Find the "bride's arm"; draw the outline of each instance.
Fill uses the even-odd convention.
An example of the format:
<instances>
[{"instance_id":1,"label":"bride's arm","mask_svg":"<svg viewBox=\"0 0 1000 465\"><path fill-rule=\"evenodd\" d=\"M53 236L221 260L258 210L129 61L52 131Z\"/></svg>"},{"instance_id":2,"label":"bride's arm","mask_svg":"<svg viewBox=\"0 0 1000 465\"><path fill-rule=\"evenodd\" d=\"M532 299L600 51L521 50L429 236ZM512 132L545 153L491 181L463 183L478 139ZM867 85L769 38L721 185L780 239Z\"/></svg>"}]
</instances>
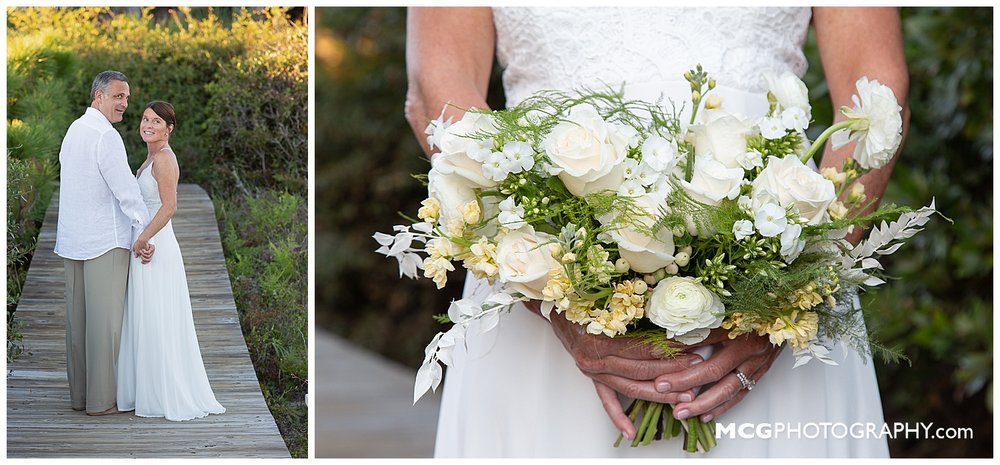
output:
<instances>
[{"instance_id":1,"label":"bride's arm","mask_svg":"<svg viewBox=\"0 0 1000 465\"><path fill-rule=\"evenodd\" d=\"M844 118L839 112L840 106L851 105L851 96L856 92L855 83L861 76L866 75L892 88L903 109L903 131L905 135L909 114L906 102L908 80L902 45L899 16L896 8L814 8L813 18L820 54L838 121ZM655 380L658 385L668 384L670 389L684 389L716 382L711 388L701 392L693 402L675 404L675 413L684 412L681 416L702 415L703 420L718 417L740 402L749 393L733 373L737 369L756 381L766 373L782 349L771 346L766 338L749 335L730 341L724 339L720 347L707 362L684 371L664 375ZM877 200L869 209L875 208L884 191L896 157L889 164L862 177L868 197ZM840 168L843 162L853 151L853 144L834 152L827 146L821 165ZM857 242L862 232L859 228L850 238ZM713 337L720 337L724 331L713 331Z\"/></svg>"},{"instance_id":2,"label":"bride's arm","mask_svg":"<svg viewBox=\"0 0 1000 465\"><path fill-rule=\"evenodd\" d=\"M899 14L897 8L814 8L814 21L817 37L817 43L833 105L835 122L845 118L838 110L843 106L853 106L851 96L857 92L855 84L860 77L866 76L871 80L877 80L892 89L902 109L903 133L904 141L909 121L909 110L906 100L909 82L903 49ZM868 208L857 213L866 213L874 210L883 195L891 173L902 147L902 142L900 148L888 164L861 177L859 181L865 188L865 195L874 201ZM829 144L825 148L821 163L821 167L833 167L840 169L844 160L850 157L854 149L853 143L834 151ZM864 232L857 228L849 237L855 244Z\"/></svg>"},{"instance_id":3,"label":"bride's arm","mask_svg":"<svg viewBox=\"0 0 1000 465\"><path fill-rule=\"evenodd\" d=\"M412 7L408 9L406 58L407 62L408 86L404 110L406 118L426 154L431 155L424 131L430 121L437 118L447 102L462 108L488 108L486 98L490 76L492 70L495 35L491 9L487 7L473 8L444 8ZM445 112L445 119L459 120L464 112L458 108L449 106Z\"/></svg>"},{"instance_id":4,"label":"bride's arm","mask_svg":"<svg viewBox=\"0 0 1000 465\"><path fill-rule=\"evenodd\" d=\"M150 239L164 227L176 212L177 204L177 190L179 175L179 168L174 154L169 151L162 151L155 154L151 168L153 177L157 182L161 205L151 220L149 224L143 231L133 245L134 254L138 257L146 247Z\"/></svg>"}]
</instances>

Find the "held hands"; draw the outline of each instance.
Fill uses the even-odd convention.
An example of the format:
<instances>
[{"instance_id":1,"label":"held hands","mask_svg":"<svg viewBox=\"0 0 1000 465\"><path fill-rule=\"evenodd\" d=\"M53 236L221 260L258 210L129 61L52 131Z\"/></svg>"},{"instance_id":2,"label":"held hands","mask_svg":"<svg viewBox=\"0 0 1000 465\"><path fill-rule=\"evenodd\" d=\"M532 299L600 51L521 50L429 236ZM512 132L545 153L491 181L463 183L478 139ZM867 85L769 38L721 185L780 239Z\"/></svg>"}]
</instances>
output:
<instances>
[{"instance_id":1,"label":"held hands","mask_svg":"<svg viewBox=\"0 0 1000 465\"><path fill-rule=\"evenodd\" d=\"M698 345L718 343L716 351L706 362L690 369L678 372L666 373L656 378L655 385L658 392L669 392L684 391L711 383L715 383L706 389L701 390L693 401L682 401L674 405L674 417L681 420L702 414L701 421L709 421L724 413L740 402L750 391L739 378L738 372L742 373L750 383L754 383L762 378L779 355L784 346L774 346L767 337L748 334L729 340L727 330L715 329L706 340Z\"/></svg>"},{"instance_id":2,"label":"held hands","mask_svg":"<svg viewBox=\"0 0 1000 465\"><path fill-rule=\"evenodd\" d=\"M133 250L134 256L139 258L144 265L150 263L153 254L155 250L155 245L148 242L150 238L140 235L133 245Z\"/></svg>"},{"instance_id":3,"label":"held hands","mask_svg":"<svg viewBox=\"0 0 1000 465\"><path fill-rule=\"evenodd\" d=\"M717 417L737 404L749 392L735 373L737 369L754 382L765 374L783 347L774 347L767 338L754 335L745 335L732 340L728 338L728 330L714 329L707 339L687 349L718 344L716 351L707 362L696 354L683 354L665 359L657 351L630 338L611 338L586 334L582 326L568 321L563 315L554 312L550 314L551 327L582 372L593 380L598 395L606 412L613 423L627 438L632 438L636 429L625 413L618 394L631 398L674 404L675 418L682 419L704 414L702 420L707 421ZM532 311L539 313L539 302L533 301L526 304ZM715 383L695 396L693 389Z\"/></svg>"}]
</instances>

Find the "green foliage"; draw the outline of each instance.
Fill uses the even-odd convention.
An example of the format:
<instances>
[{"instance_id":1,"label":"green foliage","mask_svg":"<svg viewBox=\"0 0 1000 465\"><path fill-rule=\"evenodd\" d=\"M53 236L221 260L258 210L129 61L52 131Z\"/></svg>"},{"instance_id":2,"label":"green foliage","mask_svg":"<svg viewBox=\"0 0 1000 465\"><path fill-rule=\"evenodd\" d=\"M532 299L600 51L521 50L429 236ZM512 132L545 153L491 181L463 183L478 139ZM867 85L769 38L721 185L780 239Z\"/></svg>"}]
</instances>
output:
<instances>
[{"instance_id":1,"label":"green foliage","mask_svg":"<svg viewBox=\"0 0 1000 465\"><path fill-rule=\"evenodd\" d=\"M17 301L37 235L57 175L59 146L68 125L90 105L89 92L93 77L107 68L122 71L129 77L132 104L119 128L134 167L146 157L146 147L137 134L142 108L151 100L167 100L174 105L179 120L170 142L178 154L182 182L204 185L217 205L227 261L242 324L266 398L294 458L307 456L307 415L304 400L307 373L306 260L307 99L307 25L287 8L234 9L226 8L143 8L139 14L120 9L89 8L12 8L7 10L8 166L8 328L17 327L10 313ZM278 210L269 210L260 202L273 202Z\"/></svg>"},{"instance_id":2,"label":"green foliage","mask_svg":"<svg viewBox=\"0 0 1000 465\"><path fill-rule=\"evenodd\" d=\"M220 223L225 225L222 240L233 289L248 345L264 394L294 456L305 456L307 436L305 396L308 386L308 349L307 334L308 316L306 295L307 279L307 202L303 196L284 192L263 190L257 195L239 201L215 200Z\"/></svg>"},{"instance_id":3,"label":"green foliage","mask_svg":"<svg viewBox=\"0 0 1000 465\"><path fill-rule=\"evenodd\" d=\"M233 27L233 38L248 45L248 49L225 67L219 68L216 80L204 86L208 94L206 129L207 152L219 154L213 161L215 178L235 181L239 185L258 185L273 188L284 186L303 193L306 189L307 165L302 158L307 153L308 109L306 30L284 21L284 16L269 10L264 13L267 22L246 21L243 16L251 13L241 13ZM270 34L274 40L259 41L258 37Z\"/></svg>"}]
</instances>

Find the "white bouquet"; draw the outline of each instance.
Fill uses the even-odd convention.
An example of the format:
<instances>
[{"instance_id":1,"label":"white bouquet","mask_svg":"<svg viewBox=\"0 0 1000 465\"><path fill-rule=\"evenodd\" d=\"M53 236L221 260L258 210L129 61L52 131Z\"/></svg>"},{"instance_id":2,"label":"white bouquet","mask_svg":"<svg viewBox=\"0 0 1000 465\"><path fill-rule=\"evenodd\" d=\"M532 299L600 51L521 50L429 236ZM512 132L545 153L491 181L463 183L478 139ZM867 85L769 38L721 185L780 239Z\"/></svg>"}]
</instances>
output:
<instances>
[{"instance_id":1,"label":"white bouquet","mask_svg":"<svg viewBox=\"0 0 1000 465\"><path fill-rule=\"evenodd\" d=\"M857 326L860 313L850 298L858 287L881 285L879 256L892 254L930 218L935 204L916 210L888 205L862 217L853 213L871 206L858 177L889 162L901 140L901 113L891 89L875 81L858 79L854 107L841 109L846 118L810 143L804 133L812 118L805 85L792 74L770 79L769 112L756 120L729 113L714 90L715 82L699 67L684 74L692 89L691 120L682 123L675 107L669 111L652 103L626 100L617 92L538 93L514 108L491 112L469 108L459 122L436 120L427 128L429 144L436 149L427 178L429 195L412 224L396 226L394 235L376 233L380 253L398 259L402 276L417 277L419 268L441 288L457 262L476 277L493 283L493 293L483 301L458 300L447 310L451 328L433 337L416 379L414 401L439 384L454 347L501 324L501 316L516 302L539 299L544 316L554 310L592 334L610 337L638 337L669 355L706 338L712 328L724 328L731 338L750 333L767 336L774 345L790 344L798 366L813 359L834 365L823 342L841 339L863 352L882 349ZM685 448L692 452L714 446L713 423L674 422L669 406L638 400L628 410L640 423L634 445L686 432ZM805 164L831 137L835 146L856 141L854 155L839 169L813 170ZM851 228L881 221L857 247L843 239Z\"/></svg>"}]
</instances>

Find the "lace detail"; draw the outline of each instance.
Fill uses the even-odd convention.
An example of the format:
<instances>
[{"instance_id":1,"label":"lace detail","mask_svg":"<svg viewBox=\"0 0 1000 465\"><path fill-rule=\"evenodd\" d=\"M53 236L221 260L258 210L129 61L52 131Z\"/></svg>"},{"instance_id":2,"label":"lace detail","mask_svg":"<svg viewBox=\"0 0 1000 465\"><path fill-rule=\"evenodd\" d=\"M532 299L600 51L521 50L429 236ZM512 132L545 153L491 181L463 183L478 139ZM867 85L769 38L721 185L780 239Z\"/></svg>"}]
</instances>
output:
<instances>
[{"instance_id":1,"label":"lace detail","mask_svg":"<svg viewBox=\"0 0 1000 465\"><path fill-rule=\"evenodd\" d=\"M751 92L766 91L766 72L781 74L787 70L801 77L808 67L802 49L811 15L810 8L493 8L493 14L497 37L497 55L502 68L504 85L509 106L516 104L534 92L545 89L562 89L589 88L682 80L682 73L699 63L716 78L719 85Z\"/></svg>"}]
</instances>

